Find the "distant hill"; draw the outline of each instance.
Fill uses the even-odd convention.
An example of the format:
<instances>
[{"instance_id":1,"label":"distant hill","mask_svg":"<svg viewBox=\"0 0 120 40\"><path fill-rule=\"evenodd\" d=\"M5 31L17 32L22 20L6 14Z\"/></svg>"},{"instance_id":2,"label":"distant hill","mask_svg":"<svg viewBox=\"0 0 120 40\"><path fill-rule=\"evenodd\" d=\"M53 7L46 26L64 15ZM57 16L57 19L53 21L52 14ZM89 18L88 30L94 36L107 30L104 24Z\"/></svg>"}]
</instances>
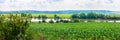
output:
<instances>
[{"instance_id":1,"label":"distant hill","mask_svg":"<svg viewBox=\"0 0 120 40\"><path fill-rule=\"evenodd\" d=\"M65 10L53 11L44 11L32 10L20 10L18 11L0 11L0 14L11 13L25 13L38 14L77 14L83 12L83 13L94 12L104 14L108 14L113 13L113 11L105 10Z\"/></svg>"}]
</instances>

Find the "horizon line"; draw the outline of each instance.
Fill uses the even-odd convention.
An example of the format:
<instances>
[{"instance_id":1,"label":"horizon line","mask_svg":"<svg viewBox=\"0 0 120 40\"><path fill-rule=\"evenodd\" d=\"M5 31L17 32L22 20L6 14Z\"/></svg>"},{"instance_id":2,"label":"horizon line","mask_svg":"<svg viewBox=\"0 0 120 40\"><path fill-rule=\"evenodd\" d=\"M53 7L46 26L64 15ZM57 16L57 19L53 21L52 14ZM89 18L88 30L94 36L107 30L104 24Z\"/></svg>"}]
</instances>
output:
<instances>
[{"instance_id":1,"label":"horizon line","mask_svg":"<svg viewBox=\"0 0 120 40\"><path fill-rule=\"evenodd\" d=\"M29 10L40 11L62 11L73 10L101 10L112 11L118 11L116 10L112 10L100 9L66 9L68 10L64 9L62 9L58 10L60 9L56 10L39 10L31 9L27 9ZM27 11L25 10L0 10L1 11Z\"/></svg>"}]
</instances>

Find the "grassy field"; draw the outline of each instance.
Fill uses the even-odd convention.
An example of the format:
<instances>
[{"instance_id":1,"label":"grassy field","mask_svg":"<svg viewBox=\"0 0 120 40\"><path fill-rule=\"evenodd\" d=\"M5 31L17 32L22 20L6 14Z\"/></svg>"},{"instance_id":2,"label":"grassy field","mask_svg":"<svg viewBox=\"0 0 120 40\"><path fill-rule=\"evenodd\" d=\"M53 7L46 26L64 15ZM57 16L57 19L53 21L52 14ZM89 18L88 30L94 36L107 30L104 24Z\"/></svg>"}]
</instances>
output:
<instances>
[{"instance_id":1,"label":"grassy field","mask_svg":"<svg viewBox=\"0 0 120 40\"><path fill-rule=\"evenodd\" d=\"M47 15L45 16L49 17L53 18L55 14L36 14L32 14L33 17L38 17L40 15ZM70 18L72 14L56 14L58 16L62 18ZM3 14L1 14L6 16L4 17L7 17L11 14ZM15 14L14 14L12 15L17 15ZM19 13L18 15L20 15Z\"/></svg>"},{"instance_id":2,"label":"grassy field","mask_svg":"<svg viewBox=\"0 0 120 40\"><path fill-rule=\"evenodd\" d=\"M62 18L70 18L72 14L56 14L58 16ZM53 18L55 14L32 14L34 16L45 15L48 17L52 17Z\"/></svg>"},{"instance_id":3,"label":"grassy field","mask_svg":"<svg viewBox=\"0 0 120 40\"><path fill-rule=\"evenodd\" d=\"M120 30L119 32L120 28L120 23L103 23L91 22L85 23L82 22L78 23L53 23L55 24L45 23L40 24L38 23L31 23L30 27L28 29L29 32L33 34L30 34L35 37L32 39L37 40L38 39L43 40L41 39L50 40L119 40L120 38Z\"/></svg>"},{"instance_id":4,"label":"grassy field","mask_svg":"<svg viewBox=\"0 0 120 40\"><path fill-rule=\"evenodd\" d=\"M109 15L113 17L113 16L120 17L120 14L107 14L105 15Z\"/></svg>"}]
</instances>

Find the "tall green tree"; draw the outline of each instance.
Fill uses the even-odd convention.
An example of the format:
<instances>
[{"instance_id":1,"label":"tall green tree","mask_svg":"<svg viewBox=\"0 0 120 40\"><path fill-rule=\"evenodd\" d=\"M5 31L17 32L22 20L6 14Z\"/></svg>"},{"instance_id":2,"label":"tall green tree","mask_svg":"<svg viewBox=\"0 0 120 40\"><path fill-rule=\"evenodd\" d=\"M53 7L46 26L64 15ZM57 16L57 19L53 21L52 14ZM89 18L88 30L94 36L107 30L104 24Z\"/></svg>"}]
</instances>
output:
<instances>
[{"instance_id":1,"label":"tall green tree","mask_svg":"<svg viewBox=\"0 0 120 40\"><path fill-rule=\"evenodd\" d=\"M86 14L84 13L80 13L80 19L86 19Z\"/></svg>"},{"instance_id":2,"label":"tall green tree","mask_svg":"<svg viewBox=\"0 0 120 40\"><path fill-rule=\"evenodd\" d=\"M97 14L95 12L91 12L87 14L87 18L90 19L97 19Z\"/></svg>"},{"instance_id":3,"label":"tall green tree","mask_svg":"<svg viewBox=\"0 0 120 40\"><path fill-rule=\"evenodd\" d=\"M105 19L105 15L103 14L98 14L98 17L97 18L101 19Z\"/></svg>"},{"instance_id":4,"label":"tall green tree","mask_svg":"<svg viewBox=\"0 0 120 40\"><path fill-rule=\"evenodd\" d=\"M79 18L78 14L74 14L70 17L73 19L78 19Z\"/></svg>"},{"instance_id":5,"label":"tall green tree","mask_svg":"<svg viewBox=\"0 0 120 40\"><path fill-rule=\"evenodd\" d=\"M38 18L39 19L43 18L39 15Z\"/></svg>"},{"instance_id":6,"label":"tall green tree","mask_svg":"<svg viewBox=\"0 0 120 40\"><path fill-rule=\"evenodd\" d=\"M21 17L26 17L27 15L28 14L22 13L21 12Z\"/></svg>"},{"instance_id":7,"label":"tall green tree","mask_svg":"<svg viewBox=\"0 0 120 40\"><path fill-rule=\"evenodd\" d=\"M55 14L54 17L55 20L58 20L60 17Z\"/></svg>"}]
</instances>

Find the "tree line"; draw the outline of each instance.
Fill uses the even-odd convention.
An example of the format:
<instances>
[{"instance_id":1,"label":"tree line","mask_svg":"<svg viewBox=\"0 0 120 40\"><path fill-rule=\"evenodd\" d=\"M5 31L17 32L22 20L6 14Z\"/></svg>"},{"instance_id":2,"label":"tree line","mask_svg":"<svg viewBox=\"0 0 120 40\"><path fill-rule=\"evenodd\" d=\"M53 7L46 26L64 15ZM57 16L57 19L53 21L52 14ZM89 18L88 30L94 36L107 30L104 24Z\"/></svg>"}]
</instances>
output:
<instances>
[{"instance_id":1,"label":"tree line","mask_svg":"<svg viewBox=\"0 0 120 40\"><path fill-rule=\"evenodd\" d=\"M76 14L72 14L70 18L73 19L100 19L113 20L119 20L120 18L120 17L116 16L112 16L104 14L101 14L93 12L88 12L90 13L82 13ZM45 15L40 15L33 17L32 14L29 14L27 15L30 15L30 18L36 18L46 20L44 19L50 18ZM56 19L60 19L62 17L60 17L56 14L54 14L53 18ZM23 13L21 13L22 16L26 16L27 14Z\"/></svg>"},{"instance_id":2,"label":"tree line","mask_svg":"<svg viewBox=\"0 0 120 40\"><path fill-rule=\"evenodd\" d=\"M103 14L99 14L94 12L88 12L90 13L86 13L74 14L70 17L73 19L101 19L114 20L119 20L120 18L120 17L107 15Z\"/></svg>"},{"instance_id":3,"label":"tree line","mask_svg":"<svg viewBox=\"0 0 120 40\"><path fill-rule=\"evenodd\" d=\"M115 20L113 21L118 20L120 20L120 17L116 16L112 16L104 14L97 13L93 12L88 12L90 13L82 13L76 14L72 14L71 17L70 17L66 19L71 19L70 23L71 22L75 22L84 21L86 21L81 19L87 19L87 21L93 21L97 19L103 20L107 20L105 21L110 20ZM45 16L47 15L43 15L35 16L33 17L32 14L28 14L30 15L30 18L34 18L40 19L44 20L42 22L44 23L46 19L50 18L50 17ZM60 17L56 14L54 14L55 15L51 18L54 19L55 20L61 19L65 19L61 17ZM67 20L59 20L61 21L56 21L59 22L70 22ZM28 15L26 14L20 14L23 16ZM53 21L52 20L49 22L53 23ZM89 20L89 19L93 19L94 20ZM41 23L41 22L40 21L40 23Z\"/></svg>"}]
</instances>

